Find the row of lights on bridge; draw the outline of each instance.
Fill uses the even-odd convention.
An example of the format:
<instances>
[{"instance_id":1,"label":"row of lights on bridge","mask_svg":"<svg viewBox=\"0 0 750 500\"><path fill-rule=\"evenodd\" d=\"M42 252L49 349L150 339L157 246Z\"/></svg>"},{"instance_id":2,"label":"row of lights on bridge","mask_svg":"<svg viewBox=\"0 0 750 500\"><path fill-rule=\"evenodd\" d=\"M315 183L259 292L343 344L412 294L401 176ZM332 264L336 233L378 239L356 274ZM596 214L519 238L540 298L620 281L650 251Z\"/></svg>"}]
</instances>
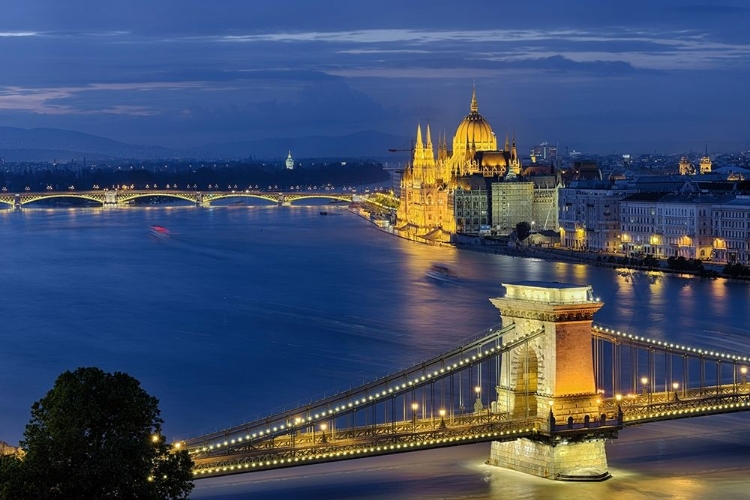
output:
<instances>
[{"instance_id":1,"label":"row of lights on bridge","mask_svg":"<svg viewBox=\"0 0 750 500\"><path fill-rule=\"evenodd\" d=\"M301 423L312 422L355 407L386 396L397 394L401 391L411 388L447 372L466 365L496 351L500 348L494 346L489 349L484 351L480 351L476 354L449 365L433 371L425 375L417 376L407 382L382 390L366 397L359 398L349 402L307 417L297 417L301 419L297 426ZM283 423L277 426L270 427L251 434L247 434L244 439L248 440L288 429L289 425ZM231 442L225 441L202 447L199 451L205 451L236 443L233 439ZM475 390L479 396L481 389L477 386ZM244 438L240 437L236 441L241 442Z\"/></svg>"},{"instance_id":2,"label":"row of lights on bridge","mask_svg":"<svg viewBox=\"0 0 750 500\"><path fill-rule=\"evenodd\" d=\"M692 348L688 346L681 345L677 345L667 342L625 333L617 330L601 327L595 325L591 328L607 333L616 335L620 337L653 344L661 347L680 350L682 351L721 358L734 361L748 361L748 357L723 353L716 351L710 351L698 348Z\"/></svg>"},{"instance_id":3,"label":"row of lights on bridge","mask_svg":"<svg viewBox=\"0 0 750 500\"><path fill-rule=\"evenodd\" d=\"M505 431L500 431L462 436L454 436L445 438L421 440L416 442L366 447L358 449L317 454L312 456L299 457L261 461L254 461L249 463L210 467L193 471L194 475L211 474L246 469L254 469L278 465L282 466L299 462L312 462L329 458L336 458L349 455L358 455L381 454L404 449L432 446L436 444L491 438L513 438L513 436L528 435L534 431L530 428Z\"/></svg>"}]
</instances>

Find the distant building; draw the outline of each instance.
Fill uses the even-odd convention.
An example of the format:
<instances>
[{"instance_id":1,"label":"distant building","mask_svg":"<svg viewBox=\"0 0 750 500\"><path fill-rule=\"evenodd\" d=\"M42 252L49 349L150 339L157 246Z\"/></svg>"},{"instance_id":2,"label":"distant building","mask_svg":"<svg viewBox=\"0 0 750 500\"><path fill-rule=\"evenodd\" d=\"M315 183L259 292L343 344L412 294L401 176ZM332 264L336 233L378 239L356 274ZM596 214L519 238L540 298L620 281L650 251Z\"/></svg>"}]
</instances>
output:
<instances>
[{"instance_id":1,"label":"distant building","mask_svg":"<svg viewBox=\"0 0 750 500\"><path fill-rule=\"evenodd\" d=\"M750 265L750 196L737 196L736 199L712 206L712 221L713 251L712 260L728 263L739 263L745 265Z\"/></svg>"},{"instance_id":2,"label":"distant building","mask_svg":"<svg viewBox=\"0 0 750 500\"><path fill-rule=\"evenodd\" d=\"M679 175L695 175L695 168L693 164L689 160L687 156L682 156L679 163Z\"/></svg>"},{"instance_id":3,"label":"distant building","mask_svg":"<svg viewBox=\"0 0 750 500\"><path fill-rule=\"evenodd\" d=\"M557 231L558 227L558 205L559 191L560 187L555 176L533 176L529 178L533 184L532 213L530 222L532 231L552 230Z\"/></svg>"},{"instance_id":4,"label":"distant building","mask_svg":"<svg viewBox=\"0 0 750 500\"><path fill-rule=\"evenodd\" d=\"M489 124L479 112L475 88L470 103L470 112L457 127L452 143L452 150L448 150L448 136L438 137L436 157L431 137L430 125L426 127L424 141L421 126L417 126L417 136L411 165L404 170L401 180L400 204L397 213L396 231L403 236L434 241L449 241L456 232L459 217L461 226L472 231L489 224L489 194L486 182L479 182L472 178L497 179L517 176L521 170L521 162L517 152L515 138L511 141L506 137L504 149L498 149L497 137ZM483 195L486 201L480 205L479 199ZM459 209L462 216L456 215ZM475 189L479 192L471 193ZM487 212L484 216L482 210Z\"/></svg>"},{"instance_id":5,"label":"distant building","mask_svg":"<svg viewBox=\"0 0 750 500\"><path fill-rule=\"evenodd\" d=\"M533 214L532 205L534 193L534 186L533 182L516 179L503 182L493 182L491 186L491 203L492 225L498 233L507 235L514 231L518 222L526 222L531 223Z\"/></svg>"},{"instance_id":6,"label":"distant building","mask_svg":"<svg viewBox=\"0 0 750 500\"><path fill-rule=\"evenodd\" d=\"M559 189L559 211L560 243L563 247L579 250L598 251L610 253L621 252L620 225L620 200L635 191L624 189L614 189L608 181L596 180L572 181L569 186Z\"/></svg>"},{"instance_id":7,"label":"distant building","mask_svg":"<svg viewBox=\"0 0 750 500\"><path fill-rule=\"evenodd\" d=\"M715 195L707 193L652 193L634 194L623 199L620 204L621 236L623 250L626 254L651 255L658 258L679 257L706 260L711 259L714 240L712 233L712 205L721 204L735 197L731 195Z\"/></svg>"},{"instance_id":8,"label":"distant building","mask_svg":"<svg viewBox=\"0 0 750 500\"><path fill-rule=\"evenodd\" d=\"M457 184L458 184L454 193L454 198L456 229L457 233L472 234L478 234L485 230L489 230L491 222L489 208L489 199L487 185L484 177L480 175L473 175L471 176L459 178Z\"/></svg>"},{"instance_id":9,"label":"distant building","mask_svg":"<svg viewBox=\"0 0 750 500\"><path fill-rule=\"evenodd\" d=\"M289 151L288 155L285 162L286 168L287 169L292 170L294 167L294 161L291 154L291 151Z\"/></svg>"},{"instance_id":10,"label":"distant building","mask_svg":"<svg viewBox=\"0 0 750 500\"><path fill-rule=\"evenodd\" d=\"M558 149L557 145L551 145L546 142L542 142L542 143L531 148L530 155L532 163L543 162L553 162L557 157L558 153Z\"/></svg>"}]
</instances>

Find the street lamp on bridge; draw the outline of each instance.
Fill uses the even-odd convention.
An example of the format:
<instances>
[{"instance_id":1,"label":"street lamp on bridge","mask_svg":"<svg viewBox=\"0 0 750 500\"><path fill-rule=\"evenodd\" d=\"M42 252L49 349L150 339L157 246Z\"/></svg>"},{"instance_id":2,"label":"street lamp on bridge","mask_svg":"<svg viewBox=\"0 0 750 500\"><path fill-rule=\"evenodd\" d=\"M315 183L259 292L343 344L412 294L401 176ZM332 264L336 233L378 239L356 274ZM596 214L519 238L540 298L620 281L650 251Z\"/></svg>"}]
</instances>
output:
<instances>
[{"instance_id":1,"label":"street lamp on bridge","mask_svg":"<svg viewBox=\"0 0 750 500\"><path fill-rule=\"evenodd\" d=\"M327 443L327 434L326 436L327 425L326 423L322 423L321 422L320 427L322 434L322 443Z\"/></svg>"},{"instance_id":2,"label":"street lamp on bridge","mask_svg":"<svg viewBox=\"0 0 750 500\"><path fill-rule=\"evenodd\" d=\"M679 383L677 382L673 382L672 387L673 387L674 395L674 401L679 401L678 395L677 392L679 388Z\"/></svg>"},{"instance_id":3,"label":"street lamp on bridge","mask_svg":"<svg viewBox=\"0 0 750 500\"><path fill-rule=\"evenodd\" d=\"M747 383L747 376L748 368L745 366L741 366L740 369L741 377L741 381L742 385L748 384Z\"/></svg>"},{"instance_id":4,"label":"street lamp on bridge","mask_svg":"<svg viewBox=\"0 0 750 500\"><path fill-rule=\"evenodd\" d=\"M416 429L417 411L419 407L418 403L414 402L413 402L411 406L412 410L413 410L412 421L412 432L415 433Z\"/></svg>"},{"instance_id":5,"label":"street lamp on bridge","mask_svg":"<svg viewBox=\"0 0 750 500\"><path fill-rule=\"evenodd\" d=\"M440 429L444 430L446 429L446 425L445 420L446 410L444 409L440 409L439 412L439 414L441 418Z\"/></svg>"}]
</instances>

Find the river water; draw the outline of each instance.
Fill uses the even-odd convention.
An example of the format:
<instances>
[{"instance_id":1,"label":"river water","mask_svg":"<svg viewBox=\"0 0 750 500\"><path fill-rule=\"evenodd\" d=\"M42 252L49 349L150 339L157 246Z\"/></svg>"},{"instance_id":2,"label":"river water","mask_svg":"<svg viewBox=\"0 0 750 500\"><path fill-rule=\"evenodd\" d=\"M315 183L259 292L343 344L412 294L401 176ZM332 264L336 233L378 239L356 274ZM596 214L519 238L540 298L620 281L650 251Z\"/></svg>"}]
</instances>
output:
<instances>
[{"instance_id":1,"label":"river water","mask_svg":"<svg viewBox=\"0 0 750 500\"><path fill-rule=\"evenodd\" d=\"M203 208L186 207L0 211L0 255L4 286L0 310L0 440L15 444L21 439L31 404L43 396L61 371L94 365L108 371L124 371L139 379L149 393L159 398L168 438L184 438L235 424L388 373L449 348L500 320L488 298L502 295L501 282L535 280L590 284L605 304L596 317L597 322L642 335L747 354L750 350L750 285L739 282L618 272L608 269L424 246L392 237L343 209L329 208L326 217L315 207L227 207ZM599 498L604 495L617 498L703 498L708 491L736 497L750 494L750 448L745 438L750 430L750 415L741 414L626 429L607 450L614 479L600 484L574 485L545 481L483 465L489 444L198 481L194 498ZM434 281L425 274L435 261L448 265L459 277L449 283ZM153 223L169 228L170 237L154 239L148 231Z\"/></svg>"}]
</instances>

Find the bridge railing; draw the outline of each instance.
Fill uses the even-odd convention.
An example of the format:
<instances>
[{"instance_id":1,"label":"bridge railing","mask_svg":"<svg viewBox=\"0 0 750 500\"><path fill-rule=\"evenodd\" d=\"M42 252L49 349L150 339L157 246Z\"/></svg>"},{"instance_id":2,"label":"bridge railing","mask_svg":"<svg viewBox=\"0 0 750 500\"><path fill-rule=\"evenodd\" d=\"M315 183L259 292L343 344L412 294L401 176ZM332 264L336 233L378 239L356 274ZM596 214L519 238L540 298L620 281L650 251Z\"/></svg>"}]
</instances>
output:
<instances>
[{"instance_id":1,"label":"bridge railing","mask_svg":"<svg viewBox=\"0 0 750 500\"><path fill-rule=\"evenodd\" d=\"M705 347L696 347L636 335L600 325L596 325L592 328L595 380L604 406L612 407L617 404L625 408L648 407L657 404L671 404L682 399L693 400L713 395L730 397L750 391L748 380L748 356Z\"/></svg>"},{"instance_id":2,"label":"bridge railing","mask_svg":"<svg viewBox=\"0 0 750 500\"><path fill-rule=\"evenodd\" d=\"M282 435L318 425L341 428L356 426L356 421L383 422L396 422L403 409L403 420L407 420L407 415L447 415L451 418L465 412L464 397L476 397L473 407L492 413L491 405L480 403L482 387L481 380L485 381L485 395L493 394L499 368L499 356L541 335L543 330L523 335L506 344L500 344L500 337L513 329L512 325L488 336L392 376L348 393L341 399L326 401L313 408L305 407L264 420L188 441L184 443L192 450L205 449L222 449L250 441L272 440ZM480 374L486 372L487 376L480 379Z\"/></svg>"},{"instance_id":3,"label":"bridge railing","mask_svg":"<svg viewBox=\"0 0 750 500\"><path fill-rule=\"evenodd\" d=\"M335 416L344 415L365 407L374 400L397 396L435 380L457 368L471 365L477 361L477 354L482 352L482 347L490 343L496 343L498 347L502 336L514 329L515 324L502 329L496 325L464 341L458 346L447 352L353 388L345 389L330 396L312 400L233 427L185 440L188 446L201 445L207 441L222 440L236 434L256 434L256 437L287 433L290 425L294 425L296 418L307 424ZM466 360L455 361L448 367L448 361L454 358L462 358L468 356Z\"/></svg>"}]
</instances>

